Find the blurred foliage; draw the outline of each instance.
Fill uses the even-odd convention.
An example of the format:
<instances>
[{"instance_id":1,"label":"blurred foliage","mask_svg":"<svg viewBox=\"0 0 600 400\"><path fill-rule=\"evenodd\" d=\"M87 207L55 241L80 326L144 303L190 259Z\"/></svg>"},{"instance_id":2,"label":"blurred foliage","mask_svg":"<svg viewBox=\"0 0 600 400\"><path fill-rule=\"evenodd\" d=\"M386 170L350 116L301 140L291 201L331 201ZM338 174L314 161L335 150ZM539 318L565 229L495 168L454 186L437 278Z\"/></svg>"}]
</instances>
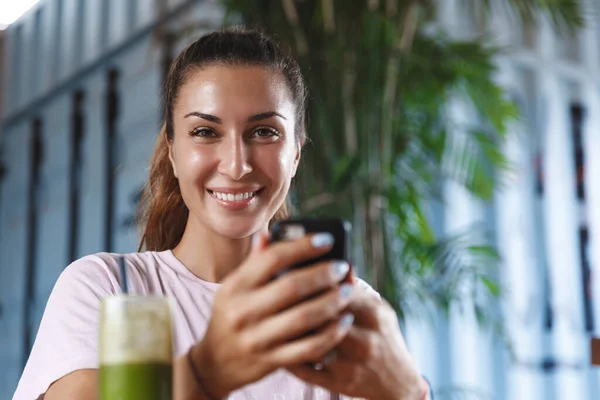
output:
<instances>
[{"instance_id":1,"label":"blurred foliage","mask_svg":"<svg viewBox=\"0 0 600 400\"><path fill-rule=\"evenodd\" d=\"M436 26L439 2L428 0L222 0L232 21L260 27L288 45L302 66L309 88L308 134L310 138L303 155L303 164L295 183L295 203L301 215L335 215L345 217L353 223L353 261L364 268L368 279L396 309L402 320L410 310L422 314L423 306L448 312L453 304L469 304L481 324L486 325L501 290L495 276L498 255L479 226L449 237L435 229L431 206L443 200L443 185L450 180L465 188L473 197L484 202L492 199L497 171L509 167L501 148L510 122L519 116L517 110L493 79L495 72L494 58L502 49L489 46L481 39L455 41ZM549 17L557 30L575 30L584 23L578 0L463 0L464 4L492 13L499 8L518 16L524 24L536 23L538 17ZM448 106L457 100L474 109L475 123L463 127L449 117Z\"/></svg>"}]
</instances>

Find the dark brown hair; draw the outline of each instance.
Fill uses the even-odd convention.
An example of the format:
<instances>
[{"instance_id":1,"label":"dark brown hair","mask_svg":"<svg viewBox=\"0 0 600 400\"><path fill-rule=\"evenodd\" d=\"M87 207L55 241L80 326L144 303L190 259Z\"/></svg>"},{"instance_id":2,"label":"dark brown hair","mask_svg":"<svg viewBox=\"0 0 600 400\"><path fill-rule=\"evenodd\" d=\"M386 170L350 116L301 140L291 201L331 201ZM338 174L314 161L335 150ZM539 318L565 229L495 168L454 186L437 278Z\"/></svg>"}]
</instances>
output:
<instances>
[{"instance_id":1,"label":"dark brown hair","mask_svg":"<svg viewBox=\"0 0 600 400\"><path fill-rule=\"evenodd\" d=\"M165 121L158 136L150 166L148 181L144 188L138 214L142 235L139 249L161 251L174 248L180 241L184 232L188 216L188 210L182 198L177 179L174 175L169 158L168 142L174 139L173 108L181 88L194 70L213 65L232 66L246 65L251 66L262 66L282 75L289 88L295 105L296 115L295 135L299 143L304 143L305 136L306 89L299 65L293 58L283 52L280 46L262 32L241 27L233 27L205 35L186 48L173 62L163 85L163 97ZM286 218L288 214L287 198L285 203L276 213L273 220Z\"/></svg>"}]
</instances>

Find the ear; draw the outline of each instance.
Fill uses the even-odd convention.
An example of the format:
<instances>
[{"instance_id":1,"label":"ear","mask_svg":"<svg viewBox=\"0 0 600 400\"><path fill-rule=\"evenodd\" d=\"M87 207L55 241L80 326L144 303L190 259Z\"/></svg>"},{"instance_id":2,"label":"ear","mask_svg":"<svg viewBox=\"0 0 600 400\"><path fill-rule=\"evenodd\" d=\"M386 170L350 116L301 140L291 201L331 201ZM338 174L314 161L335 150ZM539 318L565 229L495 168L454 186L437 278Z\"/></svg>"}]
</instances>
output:
<instances>
[{"instance_id":1,"label":"ear","mask_svg":"<svg viewBox=\"0 0 600 400\"><path fill-rule=\"evenodd\" d=\"M295 177L301 156L301 151L304 144L304 139L302 142L298 144L293 166L292 174L292 178Z\"/></svg>"},{"instance_id":2,"label":"ear","mask_svg":"<svg viewBox=\"0 0 600 400\"><path fill-rule=\"evenodd\" d=\"M165 140L168 150L168 155L173 171L175 177L178 178L178 175L175 162L174 163L173 146L173 140L169 140L167 136L165 134Z\"/></svg>"}]
</instances>

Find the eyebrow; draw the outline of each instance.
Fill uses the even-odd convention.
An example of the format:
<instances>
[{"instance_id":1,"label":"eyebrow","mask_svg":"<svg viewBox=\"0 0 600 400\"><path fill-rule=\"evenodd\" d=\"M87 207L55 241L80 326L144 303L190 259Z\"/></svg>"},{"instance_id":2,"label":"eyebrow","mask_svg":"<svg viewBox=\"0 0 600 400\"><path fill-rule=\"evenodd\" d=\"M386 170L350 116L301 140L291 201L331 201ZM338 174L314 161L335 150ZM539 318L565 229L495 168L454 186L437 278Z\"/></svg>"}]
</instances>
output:
<instances>
[{"instance_id":1,"label":"eyebrow","mask_svg":"<svg viewBox=\"0 0 600 400\"><path fill-rule=\"evenodd\" d=\"M278 117L283 118L281 119L286 120L286 118L282 115L274 111L270 111L268 112L262 113L251 116L248 120L248 122L251 122L258 121L266 119L277 116Z\"/></svg>"},{"instance_id":2,"label":"eyebrow","mask_svg":"<svg viewBox=\"0 0 600 400\"><path fill-rule=\"evenodd\" d=\"M267 119L273 117L279 117L285 120L287 119L284 116L274 111L270 111L268 112L260 113L252 116L248 118L248 122L253 122L262 120ZM217 124L221 124L223 122L220 118L213 115L204 113L196 112L190 112L183 117L186 118L193 116L204 119Z\"/></svg>"}]
</instances>

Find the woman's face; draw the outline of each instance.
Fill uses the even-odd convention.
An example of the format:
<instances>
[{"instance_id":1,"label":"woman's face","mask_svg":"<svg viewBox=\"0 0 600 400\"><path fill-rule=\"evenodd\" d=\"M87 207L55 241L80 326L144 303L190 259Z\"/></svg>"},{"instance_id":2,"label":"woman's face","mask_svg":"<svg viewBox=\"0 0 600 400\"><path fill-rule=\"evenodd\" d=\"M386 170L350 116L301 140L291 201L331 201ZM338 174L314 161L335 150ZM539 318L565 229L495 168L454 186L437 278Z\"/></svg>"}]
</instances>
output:
<instances>
[{"instance_id":1,"label":"woman's face","mask_svg":"<svg viewBox=\"0 0 600 400\"><path fill-rule=\"evenodd\" d=\"M170 158L179 183L184 201L190 211L191 224L200 225L221 236L232 238L246 237L265 227L284 201L297 167L300 155L300 146L294 134L295 120L295 110L290 91L282 75L264 67L244 66L211 66L194 71L180 90L173 110L174 138L170 145Z\"/></svg>"}]
</instances>

